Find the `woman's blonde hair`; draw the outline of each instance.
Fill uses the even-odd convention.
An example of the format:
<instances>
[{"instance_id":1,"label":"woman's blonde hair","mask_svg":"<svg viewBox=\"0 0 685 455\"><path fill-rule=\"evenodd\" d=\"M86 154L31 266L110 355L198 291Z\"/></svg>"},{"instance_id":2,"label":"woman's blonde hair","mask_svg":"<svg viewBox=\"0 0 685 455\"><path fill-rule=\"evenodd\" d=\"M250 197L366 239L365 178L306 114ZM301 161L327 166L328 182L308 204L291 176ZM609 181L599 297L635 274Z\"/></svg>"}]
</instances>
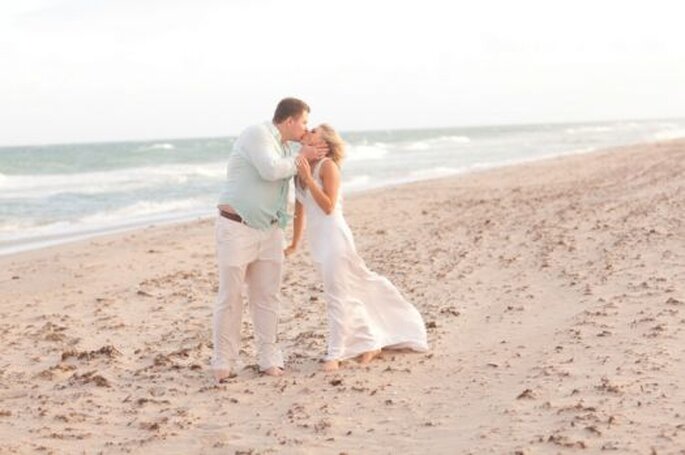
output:
<instances>
[{"instance_id":1,"label":"woman's blonde hair","mask_svg":"<svg viewBox=\"0 0 685 455\"><path fill-rule=\"evenodd\" d=\"M322 139L326 142L330 149L327 155L339 167L344 156L345 143L338 133L329 125L324 123L318 126Z\"/></svg>"}]
</instances>

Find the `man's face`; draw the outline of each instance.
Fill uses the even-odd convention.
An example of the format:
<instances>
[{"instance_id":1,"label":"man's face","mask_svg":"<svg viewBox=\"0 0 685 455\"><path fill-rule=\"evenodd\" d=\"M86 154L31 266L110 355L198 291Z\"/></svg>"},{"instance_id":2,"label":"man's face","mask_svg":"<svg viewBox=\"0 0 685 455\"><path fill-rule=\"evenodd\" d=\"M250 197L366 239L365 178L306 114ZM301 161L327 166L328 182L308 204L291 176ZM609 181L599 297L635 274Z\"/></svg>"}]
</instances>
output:
<instances>
[{"instance_id":1,"label":"man's face","mask_svg":"<svg viewBox=\"0 0 685 455\"><path fill-rule=\"evenodd\" d=\"M307 131L307 126L309 113L307 111L303 111L301 115L297 117L291 117L287 120L289 136L286 140L297 141L301 141Z\"/></svg>"}]
</instances>

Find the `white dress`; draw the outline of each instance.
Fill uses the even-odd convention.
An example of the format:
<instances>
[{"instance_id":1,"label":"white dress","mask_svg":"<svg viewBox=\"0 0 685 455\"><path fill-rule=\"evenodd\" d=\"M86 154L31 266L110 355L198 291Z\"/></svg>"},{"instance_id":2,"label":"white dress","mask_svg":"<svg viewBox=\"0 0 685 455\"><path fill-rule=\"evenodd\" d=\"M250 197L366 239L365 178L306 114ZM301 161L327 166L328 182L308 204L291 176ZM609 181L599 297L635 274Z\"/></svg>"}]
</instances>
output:
<instances>
[{"instance_id":1,"label":"white dress","mask_svg":"<svg viewBox=\"0 0 685 455\"><path fill-rule=\"evenodd\" d=\"M428 348L425 324L418 310L404 298L395 286L386 278L369 270L356 250L352 234L343 216L342 197L340 191L333 212L327 216L313 198L310 192L296 183L296 198L304 207L306 215L306 234L311 256L323 280L328 317L329 333L326 360L342 360L355 357L365 352L384 348L407 349L425 352ZM312 174L318 185L322 186L320 175L321 164L328 158L324 158L313 167Z\"/></svg>"}]
</instances>

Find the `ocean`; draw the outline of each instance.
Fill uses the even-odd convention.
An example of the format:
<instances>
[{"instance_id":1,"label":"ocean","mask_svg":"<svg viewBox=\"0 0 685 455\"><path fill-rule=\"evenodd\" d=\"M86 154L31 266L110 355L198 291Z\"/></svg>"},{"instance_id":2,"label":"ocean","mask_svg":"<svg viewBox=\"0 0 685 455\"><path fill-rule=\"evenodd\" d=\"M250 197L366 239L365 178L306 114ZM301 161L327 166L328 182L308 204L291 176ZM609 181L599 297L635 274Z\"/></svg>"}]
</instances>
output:
<instances>
[{"instance_id":1,"label":"ocean","mask_svg":"<svg viewBox=\"0 0 685 455\"><path fill-rule=\"evenodd\" d=\"M96 235L156 224L188 220L214 215L234 137L7 147L0 148L0 256ZM348 145L342 172L343 192L347 194L414 181L437 178L561 155L586 153L607 147L685 137L685 119L669 119L581 123L370 131L341 133Z\"/></svg>"}]
</instances>

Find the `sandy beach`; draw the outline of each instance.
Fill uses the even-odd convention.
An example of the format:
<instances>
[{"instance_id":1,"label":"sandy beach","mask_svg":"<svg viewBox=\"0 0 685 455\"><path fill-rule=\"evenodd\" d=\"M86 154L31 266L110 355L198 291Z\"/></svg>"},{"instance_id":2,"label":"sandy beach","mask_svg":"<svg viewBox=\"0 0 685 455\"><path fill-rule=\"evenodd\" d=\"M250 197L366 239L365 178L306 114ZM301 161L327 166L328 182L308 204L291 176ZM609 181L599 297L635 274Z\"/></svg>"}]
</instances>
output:
<instances>
[{"instance_id":1,"label":"sandy beach","mask_svg":"<svg viewBox=\"0 0 685 455\"><path fill-rule=\"evenodd\" d=\"M208 370L211 347L211 310L217 288L212 220L147 228L0 258L0 453L358 454L362 453L501 454L593 453L642 454L685 454L685 140L607 150L366 192L345 199L345 212L361 254L370 268L389 277L425 317L432 351L423 354L386 352L368 367L349 362L339 372L323 374L319 361L325 350L326 323L321 284L304 248L286 262L279 338L288 358L286 377L261 377L256 371L249 317L244 317L244 371L224 384L215 385Z\"/></svg>"}]
</instances>

